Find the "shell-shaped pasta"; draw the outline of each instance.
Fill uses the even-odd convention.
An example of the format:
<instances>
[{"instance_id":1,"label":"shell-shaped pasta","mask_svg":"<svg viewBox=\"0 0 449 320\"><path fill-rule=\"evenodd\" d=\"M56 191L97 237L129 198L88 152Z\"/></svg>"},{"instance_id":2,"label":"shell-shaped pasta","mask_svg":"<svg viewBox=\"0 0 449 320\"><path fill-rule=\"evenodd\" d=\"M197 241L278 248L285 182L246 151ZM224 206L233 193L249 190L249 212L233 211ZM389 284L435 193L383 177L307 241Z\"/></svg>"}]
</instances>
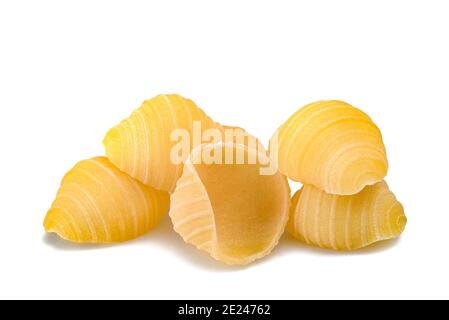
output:
<instances>
[{"instance_id":1,"label":"shell-shaped pasta","mask_svg":"<svg viewBox=\"0 0 449 320\"><path fill-rule=\"evenodd\" d=\"M290 191L286 178L278 171L272 175L260 175L260 169L263 164L257 161L251 164L248 160L241 164L236 164L237 152L244 152L244 159L250 159L259 152L242 144L229 143L205 144L194 149L186 163L181 177L178 181L175 191L171 196L171 207L169 213L173 223L175 231L181 235L185 242L207 252L214 258L228 264L247 264L268 254L278 242L288 220L288 215L290 200ZM204 156L209 154L219 154L223 161L222 163L207 163ZM234 159L230 162L224 162L230 153Z\"/></svg>"},{"instance_id":2,"label":"shell-shaped pasta","mask_svg":"<svg viewBox=\"0 0 449 320\"><path fill-rule=\"evenodd\" d=\"M245 146L251 149L256 149L256 151L259 151L258 155L260 158L259 160L264 159L260 162L265 163L265 164L270 161L268 153L263 145L259 139L242 128L237 126L222 125L219 123L221 132L221 143L227 143L240 144Z\"/></svg>"},{"instance_id":3,"label":"shell-shaped pasta","mask_svg":"<svg viewBox=\"0 0 449 320\"><path fill-rule=\"evenodd\" d=\"M160 95L146 101L126 119L116 126L109 130L103 142L108 158L121 170L145 184L153 186L154 188L171 192L182 172L183 162L195 144L201 144L202 134L207 130L213 128L219 128L219 125L212 121L195 103L176 94ZM171 155L176 145L181 146L180 151L188 149L179 161L173 161ZM181 143L175 140L176 136L172 136L176 130L184 130L187 135ZM199 142L193 141L194 130ZM179 135L177 138L183 138L182 131L178 131Z\"/></svg>"},{"instance_id":4,"label":"shell-shaped pasta","mask_svg":"<svg viewBox=\"0 0 449 320\"><path fill-rule=\"evenodd\" d=\"M354 194L360 191L367 185L371 185L382 180L386 176L388 167L385 149L380 131L367 114L347 103L340 101L333 100L329 101L319 101L308 105L299 110L286 121L277 131L270 142L270 148L276 152L280 171L292 180L313 185L331 194L347 195Z\"/></svg>"},{"instance_id":5,"label":"shell-shaped pasta","mask_svg":"<svg viewBox=\"0 0 449 320\"><path fill-rule=\"evenodd\" d=\"M130 240L146 233L157 225L168 210L169 202L169 196L167 192L154 189L141 183L122 172L117 168L105 157L97 157L88 160L84 160L76 164L64 177L55 199L44 220L44 225L46 232L55 232L63 239L79 243L112 243Z\"/></svg>"},{"instance_id":6,"label":"shell-shaped pasta","mask_svg":"<svg viewBox=\"0 0 449 320\"><path fill-rule=\"evenodd\" d=\"M403 232L407 221L402 205L389 189L385 180L365 188L359 194L344 196L327 194L313 186L306 185L294 195L290 211L290 218L287 229L296 238L309 244L336 250L352 250L364 247L378 241L390 239L397 237Z\"/></svg>"}]
</instances>

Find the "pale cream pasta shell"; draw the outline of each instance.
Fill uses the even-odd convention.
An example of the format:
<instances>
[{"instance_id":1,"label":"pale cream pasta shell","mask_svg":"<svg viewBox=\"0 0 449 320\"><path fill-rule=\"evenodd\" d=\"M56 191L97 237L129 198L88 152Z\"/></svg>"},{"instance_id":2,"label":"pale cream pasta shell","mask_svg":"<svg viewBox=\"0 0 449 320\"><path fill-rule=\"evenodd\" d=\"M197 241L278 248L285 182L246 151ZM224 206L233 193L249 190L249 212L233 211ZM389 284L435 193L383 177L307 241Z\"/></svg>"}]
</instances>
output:
<instances>
[{"instance_id":1,"label":"pale cream pasta shell","mask_svg":"<svg viewBox=\"0 0 449 320\"><path fill-rule=\"evenodd\" d=\"M226 152L234 153L234 161L238 152L243 152L247 160L259 152L242 144L229 143L205 144L193 150L184 167L183 173L177 184L175 191L171 196L171 207L169 213L175 229L185 241L208 253L217 260L230 264L238 264L243 265L265 256L274 248L283 232L288 219L289 199L290 190L286 178L277 171L271 175L260 175L261 162L250 164L201 163L201 157L209 153L219 154L222 159L226 159Z\"/></svg>"}]
</instances>

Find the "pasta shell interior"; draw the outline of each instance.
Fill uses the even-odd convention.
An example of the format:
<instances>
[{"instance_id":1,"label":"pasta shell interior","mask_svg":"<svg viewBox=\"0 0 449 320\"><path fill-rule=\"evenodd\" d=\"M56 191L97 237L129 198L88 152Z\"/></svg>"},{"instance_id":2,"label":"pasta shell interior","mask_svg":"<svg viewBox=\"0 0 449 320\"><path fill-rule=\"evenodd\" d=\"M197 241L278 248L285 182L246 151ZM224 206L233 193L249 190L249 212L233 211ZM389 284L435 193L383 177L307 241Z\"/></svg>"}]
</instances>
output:
<instances>
[{"instance_id":1,"label":"pasta shell interior","mask_svg":"<svg viewBox=\"0 0 449 320\"><path fill-rule=\"evenodd\" d=\"M296 238L309 244L336 250L353 250L367 246L375 242L398 237L403 231L407 222L403 207L383 180L387 173L388 165L385 148L380 131L368 115L347 103L335 100L314 102L300 109L278 128L270 141L270 156L258 140L241 128L221 125L210 118L190 100L176 94L157 96L146 101L127 118L108 131L103 142L107 156L80 161L64 177L55 199L44 220L45 231L56 233L64 239L79 243L109 243L127 241L140 236L157 226L171 204L169 213L175 229L185 241L208 253L214 258L225 263L243 265L268 255L278 242L288 222L288 230ZM290 190L286 176L305 185L290 199Z\"/></svg>"},{"instance_id":2,"label":"pasta shell interior","mask_svg":"<svg viewBox=\"0 0 449 320\"><path fill-rule=\"evenodd\" d=\"M188 242L203 250L208 251L215 259L231 264L247 264L268 254L277 243L282 234L288 218L289 198L289 189L286 179L278 172L273 175L260 175L261 163L247 164L216 164L198 163L204 153L219 153L223 162L226 158L226 152L233 154L235 161L238 152L242 152L247 159L257 154L256 149L250 149L243 145L231 143L203 145L193 151L184 168L183 174L171 198L172 204L170 215L176 231Z\"/></svg>"}]
</instances>

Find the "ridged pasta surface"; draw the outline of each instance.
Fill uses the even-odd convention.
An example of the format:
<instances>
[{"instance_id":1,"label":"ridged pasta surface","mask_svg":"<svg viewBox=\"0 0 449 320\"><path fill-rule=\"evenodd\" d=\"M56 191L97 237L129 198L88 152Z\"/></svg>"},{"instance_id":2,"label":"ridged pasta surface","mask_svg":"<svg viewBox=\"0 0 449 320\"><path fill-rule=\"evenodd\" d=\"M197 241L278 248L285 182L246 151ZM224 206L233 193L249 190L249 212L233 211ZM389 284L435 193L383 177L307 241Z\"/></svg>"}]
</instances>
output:
<instances>
[{"instance_id":1,"label":"ridged pasta surface","mask_svg":"<svg viewBox=\"0 0 449 320\"><path fill-rule=\"evenodd\" d=\"M220 143L203 145L193 150L184 168L183 173L177 184L175 191L171 196L171 206L169 214L172 220L175 231L179 233L185 241L208 253L217 260L230 264L247 264L266 255L274 248L283 232L288 219L289 197L290 191L285 177L278 172L273 175L264 176L259 174L260 164L198 164L198 158L205 153L221 153L224 160L226 151L230 151L237 155L237 150L243 150L248 159L250 153L256 153L255 149L250 149L245 145L230 143Z\"/></svg>"},{"instance_id":2,"label":"ridged pasta surface","mask_svg":"<svg viewBox=\"0 0 449 320\"><path fill-rule=\"evenodd\" d=\"M343 196L327 194L313 186L306 185L293 196L288 227L289 232L298 239L307 243L321 247L338 250L353 250L367 246L375 242L398 237L404 230L407 220L402 206L388 187L385 181L366 187L357 195Z\"/></svg>"},{"instance_id":3,"label":"ridged pasta surface","mask_svg":"<svg viewBox=\"0 0 449 320\"><path fill-rule=\"evenodd\" d=\"M277 131L270 143L277 154L279 170L292 180L313 185L329 193L344 195L354 194L360 191L367 185L371 185L382 180L386 176L388 167L385 149L380 131L370 118L363 112L347 103L335 100L319 101L308 105L300 109L285 122Z\"/></svg>"},{"instance_id":4,"label":"ridged pasta surface","mask_svg":"<svg viewBox=\"0 0 449 320\"><path fill-rule=\"evenodd\" d=\"M192 141L195 121L200 123L201 135L206 129L219 128L219 125L212 121L195 103L176 94L168 95L159 95L144 102L141 107L134 111L131 116L123 121L108 132L103 142L108 158L120 169L143 183L158 189L171 192L182 172L182 162L174 163L171 158L171 151L178 142L171 139L171 135L175 129L186 129L190 138L187 148L191 151L196 141Z\"/></svg>"},{"instance_id":5,"label":"ridged pasta surface","mask_svg":"<svg viewBox=\"0 0 449 320\"><path fill-rule=\"evenodd\" d=\"M167 192L157 190L141 183L122 172L117 168L105 157L97 157L88 160L84 160L76 164L64 177L55 199L44 220L45 231L57 233L61 237L67 240L80 243L108 243L119 242L133 239L148 232L158 224L163 216L167 213L169 204L169 196Z\"/></svg>"}]
</instances>

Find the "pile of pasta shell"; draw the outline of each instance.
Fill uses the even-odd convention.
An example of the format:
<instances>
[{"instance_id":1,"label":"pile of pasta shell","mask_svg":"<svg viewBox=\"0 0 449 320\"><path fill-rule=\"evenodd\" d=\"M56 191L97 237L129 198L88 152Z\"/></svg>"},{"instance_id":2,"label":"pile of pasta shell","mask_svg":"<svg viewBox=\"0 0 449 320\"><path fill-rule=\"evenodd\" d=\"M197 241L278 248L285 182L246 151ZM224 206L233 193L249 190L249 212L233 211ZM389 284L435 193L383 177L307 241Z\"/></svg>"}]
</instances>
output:
<instances>
[{"instance_id":1,"label":"pile of pasta shell","mask_svg":"<svg viewBox=\"0 0 449 320\"><path fill-rule=\"evenodd\" d=\"M65 240L82 244L93 243L115 243L131 240L155 229L163 217L168 213L174 229L185 241L223 263L244 265L269 254L287 229L296 239L312 245L337 250L351 250L364 247L378 241L399 237L407 221L402 207L384 181L388 166L385 149L380 131L371 119L361 110L341 101L319 101L301 108L277 129L270 141L270 148L266 151L261 142L241 128L224 126L213 120L192 101L175 94L157 96L146 101L128 117L108 131L103 141L106 155L80 161L63 178L55 199L44 220L45 231L55 233ZM288 178L302 183L303 187L291 199ZM176 133L188 137L180 144L175 142ZM260 173L267 167L274 168L269 174ZM200 141L193 137L202 136ZM178 161L172 161L177 154Z\"/></svg>"}]
</instances>

